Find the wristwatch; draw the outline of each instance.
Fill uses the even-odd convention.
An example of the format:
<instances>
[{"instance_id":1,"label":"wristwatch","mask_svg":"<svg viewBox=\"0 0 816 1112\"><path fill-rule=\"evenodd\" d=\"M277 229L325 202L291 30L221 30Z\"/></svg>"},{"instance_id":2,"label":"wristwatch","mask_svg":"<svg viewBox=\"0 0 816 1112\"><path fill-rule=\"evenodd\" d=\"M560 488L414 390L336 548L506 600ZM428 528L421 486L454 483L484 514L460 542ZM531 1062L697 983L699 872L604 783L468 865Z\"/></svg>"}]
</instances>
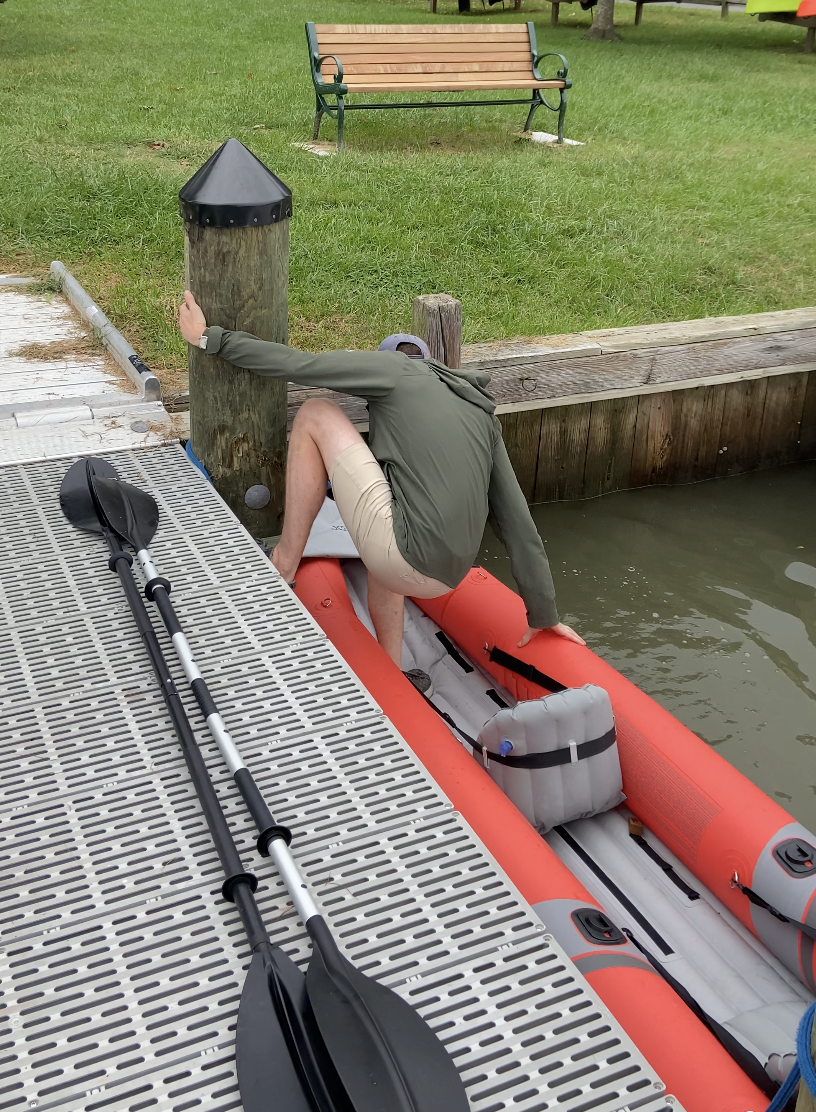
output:
<instances>
[{"instance_id":1,"label":"wristwatch","mask_svg":"<svg viewBox=\"0 0 816 1112\"><path fill-rule=\"evenodd\" d=\"M202 350L206 351L208 338L206 333L202 333L202 334L199 338L197 346Z\"/></svg>"}]
</instances>

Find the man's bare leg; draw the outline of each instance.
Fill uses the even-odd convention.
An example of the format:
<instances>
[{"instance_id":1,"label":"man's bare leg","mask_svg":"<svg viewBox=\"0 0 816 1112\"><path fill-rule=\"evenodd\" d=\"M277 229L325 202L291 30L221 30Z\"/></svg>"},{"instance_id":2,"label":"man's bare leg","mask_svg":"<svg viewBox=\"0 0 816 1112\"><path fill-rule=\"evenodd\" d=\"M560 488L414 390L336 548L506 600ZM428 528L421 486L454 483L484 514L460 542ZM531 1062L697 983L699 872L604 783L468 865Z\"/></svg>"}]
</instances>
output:
<instances>
[{"instance_id":1,"label":"man's bare leg","mask_svg":"<svg viewBox=\"0 0 816 1112\"><path fill-rule=\"evenodd\" d=\"M322 399L311 399L302 405L295 418L288 447L284 522L281 538L271 557L273 564L289 583L294 579L312 526L326 495L327 477L337 456L349 446L363 441L358 432L336 404ZM369 574L369 609L379 642L394 662L400 667L403 627L404 597L390 592Z\"/></svg>"},{"instance_id":2,"label":"man's bare leg","mask_svg":"<svg viewBox=\"0 0 816 1112\"><path fill-rule=\"evenodd\" d=\"M397 666L401 668L401 661L404 621L404 596L394 593L387 589L368 572L368 608L377 636L378 642Z\"/></svg>"},{"instance_id":3,"label":"man's bare leg","mask_svg":"<svg viewBox=\"0 0 816 1112\"><path fill-rule=\"evenodd\" d=\"M322 399L310 399L303 404L295 417L288 447L284 522L281 537L271 556L272 562L288 583L294 579L312 526L326 496L328 474L337 456L349 446L362 440L358 432L336 404Z\"/></svg>"}]
</instances>

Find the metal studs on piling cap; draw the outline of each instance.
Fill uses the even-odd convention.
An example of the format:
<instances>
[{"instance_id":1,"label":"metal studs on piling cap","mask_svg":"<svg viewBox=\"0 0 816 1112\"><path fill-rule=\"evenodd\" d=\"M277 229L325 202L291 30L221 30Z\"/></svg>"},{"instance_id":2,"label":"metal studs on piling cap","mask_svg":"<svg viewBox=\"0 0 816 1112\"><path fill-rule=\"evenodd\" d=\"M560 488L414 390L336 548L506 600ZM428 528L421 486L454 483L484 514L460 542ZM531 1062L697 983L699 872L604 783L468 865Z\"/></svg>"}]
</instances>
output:
<instances>
[{"instance_id":1,"label":"metal studs on piling cap","mask_svg":"<svg viewBox=\"0 0 816 1112\"><path fill-rule=\"evenodd\" d=\"M187 221L199 225L217 228L257 227L274 223L292 216L292 191L239 141L231 138L224 143L182 188L179 194L181 215Z\"/></svg>"}]
</instances>

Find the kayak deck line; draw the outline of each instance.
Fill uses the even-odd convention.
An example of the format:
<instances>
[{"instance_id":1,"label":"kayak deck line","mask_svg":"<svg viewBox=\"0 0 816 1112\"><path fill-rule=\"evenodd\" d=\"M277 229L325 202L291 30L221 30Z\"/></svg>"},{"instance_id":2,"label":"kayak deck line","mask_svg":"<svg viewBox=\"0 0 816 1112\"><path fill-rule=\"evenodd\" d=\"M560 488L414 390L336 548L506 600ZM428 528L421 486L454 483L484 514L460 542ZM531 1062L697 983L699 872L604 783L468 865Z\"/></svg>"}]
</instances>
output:
<instances>
[{"instance_id":1,"label":"kayak deck line","mask_svg":"<svg viewBox=\"0 0 816 1112\"><path fill-rule=\"evenodd\" d=\"M99 571L94 539L70 528L56 498L68 460L0 467L3 528L0 538L0 828L5 859L0 932L1 1030L14 1076L0 1099L0 1109L20 1106L85 1111L150 1106L169 1112L196 1100L202 1112L240 1108L232 1054L235 1018L249 952L235 907L222 901L217 857L115 576ZM680 1106L544 927L247 534L176 445L115 453L116 470L158 499L163 524L150 547L174 586L173 600L242 753L280 821L293 828L292 850L341 947L360 969L398 990L435 1028L460 1070L474 1111L592 1108L676 1112ZM254 828L189 693L178 684L243 861L259 876L258 901L272 937L296 962L306 963L311 947L271 861L256 855Z\"/></svg>"}]
</instances>

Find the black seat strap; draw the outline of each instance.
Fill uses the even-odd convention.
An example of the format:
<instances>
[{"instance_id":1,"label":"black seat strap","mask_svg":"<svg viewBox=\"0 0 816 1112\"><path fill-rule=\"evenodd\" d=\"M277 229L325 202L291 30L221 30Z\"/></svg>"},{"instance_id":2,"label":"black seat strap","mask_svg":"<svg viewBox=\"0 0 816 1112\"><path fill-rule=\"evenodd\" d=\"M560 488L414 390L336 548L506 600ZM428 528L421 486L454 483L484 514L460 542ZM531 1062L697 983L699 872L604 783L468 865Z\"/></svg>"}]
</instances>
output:
<instances>
[{"instance_id":1,"label":"black seat strap","mask_svg":"<svg viewBox=\"0 0 816 1112\"><path fill-rule=\"evenodd\" d=\"M567 690L566 686L537 669L532 665L517 658L494 646L489 653L489 659L510 671L552 692L559 692Z\"/></svg>"},{"instance_id":2,"label":"black seat strap","mask_svg":"<svg viewBox=\"0 0 816 1112\"><path fill-rule=\"evenodd\" d=\"M616 732L614 726L600 738L546 752L516 756L510 755L505 756L485 749L482 743L473 738L462 729L449 714L437 707L425 696L427 702L445 722L461 736L463 740L482 756L485 761L494 762L508 767L532 770L559 766L577 762L602 752L616 743Z\"/></svg>"},{"instance_id":3,"label":"black seat strap","mask_svg":"<svg viewBox=\"0 0 816 1112\"><path fill-rule=\"evenodd\" d=\"M816 940L816 928L786 916L764 900L760 895L748 887L740 883L735 873L735 875L731 883L745 895L752 904L768 912L780 921L791 925L811 939Z\"/></svg>"}]
</instances>

